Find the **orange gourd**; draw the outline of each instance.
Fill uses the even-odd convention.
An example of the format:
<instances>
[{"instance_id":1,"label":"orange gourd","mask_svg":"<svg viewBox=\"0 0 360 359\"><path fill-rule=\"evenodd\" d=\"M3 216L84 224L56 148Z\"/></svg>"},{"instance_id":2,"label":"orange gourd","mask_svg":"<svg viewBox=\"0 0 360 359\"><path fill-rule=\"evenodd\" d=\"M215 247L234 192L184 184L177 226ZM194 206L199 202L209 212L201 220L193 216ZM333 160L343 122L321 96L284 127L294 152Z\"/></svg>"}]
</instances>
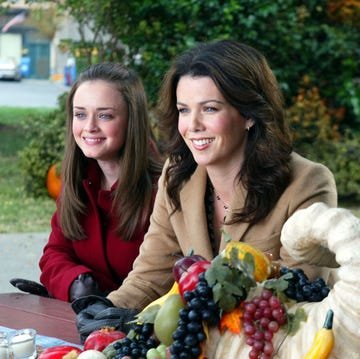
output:
<instances>
[{"instance_id":1,"label":"orange gourd","mask_svg":"<svg viewBox=\"0 0 360 359\"><path fill-rule=\"evenodd\" d=\"M47 173L46 181L46 185L48 193L55 201L57 199L61 191L61 180L58 168L60 164L55 164L51 165Z\"/></svg>"},{"instance_id":2,"label":"orange gourd","mask_svg":"<svg viewBox=\"0 0 360 359\"><path fill-rule=\"evenodd\" d=\"M225 249L225 256L229 258L232 249L235 248L238 250L238 257L242 260L245 256L246 252L252 254L254 258L255 266L254 277L256 281L261 282L265 280L269 275L271 271L271 264L269 258L261 251L250 245L246 243L234 241L227 242Z\"/></svg>"}]
</instances>

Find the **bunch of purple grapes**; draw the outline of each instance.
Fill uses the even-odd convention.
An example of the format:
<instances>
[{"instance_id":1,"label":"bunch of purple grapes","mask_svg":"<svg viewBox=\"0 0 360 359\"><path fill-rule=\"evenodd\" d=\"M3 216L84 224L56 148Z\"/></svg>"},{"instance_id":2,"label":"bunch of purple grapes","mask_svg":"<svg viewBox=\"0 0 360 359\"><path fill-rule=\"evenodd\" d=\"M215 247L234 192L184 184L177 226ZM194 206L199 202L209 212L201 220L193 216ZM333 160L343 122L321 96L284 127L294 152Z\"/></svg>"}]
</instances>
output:
<instances>
[{"instance_id":1,"label":"bunch of purple grapes","mask_svg":"<svg viewBox=\"0 0 360 359\"><path fill-rule=\"evenodd\" d=\"M177 328L173 334L173 342L170 348L171 358L174 359L195 359L199 357L201 353L201 348L200 344L207 338L203 327L203 322L207 323L209 326L218 325L220 318L220 311L216 303L214 302L212 290L209 286L205 278L204 273L199 275L199 281L195 289L184 293L184 298L187 303L186 307L180 310L179 315L179 319Z\"/></svg>"},{"instance_id":2,"label":"bunch of purple grapes","mask_svg":"<svg viewBox=\"0 0 360 359\"><path fill-rule=\"evenodd\" d=\"M286 311L278 297L273 294L270 290L264 289L259 297L257 296L250 300L244 302L243 327L244 333L246 337L246 343L252 347L249 353L249 359L270 359L274 351L272 340L273 336L287 321Z\"/></svg>"},{"instance_id":3,"label":"bunch of purple grapes","mask_svg":"<svg viewBox=\"0 0 360 359\"><path fill-rule=\"evenodd\" d=\"M292 278L286 279L288 282L288 287L284 292L288 297L297 301L298 302L306 301L311 302L319 302L323 300L328 294L330 290L323 279L319 277L313 281L310 281L302 269L298 268L294 269L283 267L280 270L280 275L284 275L288 273L292 273Z\"/></svg>"},{"instance_id":4,"label":"bunch of purple grapes","mask_svg":"<svg viewBox=\"0 0 360 359\"><path fill-rule=\"evenodd\" d=\"M154 338L153 333L153 324L149 323L142 324L135 324L133 330L131 338L128 336L120 341L116 342L113 346L115 350L115 355L114 359L121 359L125 357L135 359L146 358L146 354L149 349L155 347L159 344L158 340Z\"/></svg>"}]
</instances>

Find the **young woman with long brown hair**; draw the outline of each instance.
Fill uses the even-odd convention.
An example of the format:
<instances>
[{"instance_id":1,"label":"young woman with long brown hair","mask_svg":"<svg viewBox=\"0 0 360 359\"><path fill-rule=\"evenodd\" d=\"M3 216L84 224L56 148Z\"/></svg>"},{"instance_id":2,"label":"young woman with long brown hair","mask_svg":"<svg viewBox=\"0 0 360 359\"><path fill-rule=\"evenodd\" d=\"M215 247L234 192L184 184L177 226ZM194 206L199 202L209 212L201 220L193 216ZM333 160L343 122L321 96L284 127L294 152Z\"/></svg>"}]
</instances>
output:
<instances>
[{"instance_id":1,"label":"young woman with long brown hair","mask_svg":"<svg viewBox=\"0 0 360 359\"><path fill-rule=\"evenodd\" d=\"M81 296L92 294L104 295L118 288L131 269L148 226L156 191L157 181L161 171L160 157L151 133L146 97L142 83L136 73L120 64L110 63L95 64L83 72L70 90L67 101L67 129L65 153L62 163L62 192L58 201L58 208L51 221L52 231L40 261L41 275L40 279L51 296L66 301L71 301Z\"/></svg>"}]
</instances>

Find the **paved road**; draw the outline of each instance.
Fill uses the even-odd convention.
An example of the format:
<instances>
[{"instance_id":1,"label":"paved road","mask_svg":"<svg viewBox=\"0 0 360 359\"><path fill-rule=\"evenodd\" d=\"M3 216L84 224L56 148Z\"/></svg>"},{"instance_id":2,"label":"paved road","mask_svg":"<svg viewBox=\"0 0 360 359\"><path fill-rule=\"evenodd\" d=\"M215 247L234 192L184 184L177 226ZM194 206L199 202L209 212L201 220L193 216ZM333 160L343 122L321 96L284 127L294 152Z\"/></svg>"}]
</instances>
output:
<instances>
[{"instance_id":1,"label":"paved road","mask_svg":"<svg viewBox=\"0 0 360 359\"><path fill-rule=\"evenodd\" d=\"M69 91L69 87L64 86L62 82L55 82L47 80L25 79L19 82L0 80L0 106L30 107L45 107L50 108L57 107L57 99L60 94Z\"/></svg>"},{"instance_id":2,"label":"paved road","mask_svg":"<svg viewBox=\"0 0 360 359\"><path fill-rule=\"evenodd\" d=\"M0 233L0 293L13 292L19 291L9 283L9 279L17 277L29 279L37 281L39 280L40 271L38 266L38 262L42 253L42 250L48 239L48 233L26 233L4 234Z\"/></svg>"}]
</instances>

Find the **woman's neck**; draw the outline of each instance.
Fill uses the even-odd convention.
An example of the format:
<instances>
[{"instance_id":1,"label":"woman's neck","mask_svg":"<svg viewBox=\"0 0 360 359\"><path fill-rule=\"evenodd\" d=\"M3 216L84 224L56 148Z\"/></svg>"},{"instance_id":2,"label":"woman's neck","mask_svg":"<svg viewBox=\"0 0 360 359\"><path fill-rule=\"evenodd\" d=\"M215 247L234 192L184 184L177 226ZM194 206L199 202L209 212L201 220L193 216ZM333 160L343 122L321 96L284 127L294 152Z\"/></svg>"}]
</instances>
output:
<instances>
[{"instance_id":1,"label":"woman's neck","mask_svg":"<svg viewBox=\"0 0 360 359\"><path fill-rule=\"evenodd\" d=\"M229 168L225 170L221 169L207 168L208 176L213 187L215 196L218 201L221 202L224 207L229 207L233 199L235 191L234 184L235 184L235 180L238 174L239 170L238 168L229 169Z\"/></svg>"},{"instance_id":2,"label":"woman's neck","mask_svg":"<svg viewBox=\"0 0 360 359\"><path fill-rule=\"evenodd\" d=\"M120 169L119 162L102 161L98 161L98 164L102 172L101 187L101 189L106 190L110 190L114 183L118 180L119 176L119 171Z\"/></svg>"}]
</instances>

